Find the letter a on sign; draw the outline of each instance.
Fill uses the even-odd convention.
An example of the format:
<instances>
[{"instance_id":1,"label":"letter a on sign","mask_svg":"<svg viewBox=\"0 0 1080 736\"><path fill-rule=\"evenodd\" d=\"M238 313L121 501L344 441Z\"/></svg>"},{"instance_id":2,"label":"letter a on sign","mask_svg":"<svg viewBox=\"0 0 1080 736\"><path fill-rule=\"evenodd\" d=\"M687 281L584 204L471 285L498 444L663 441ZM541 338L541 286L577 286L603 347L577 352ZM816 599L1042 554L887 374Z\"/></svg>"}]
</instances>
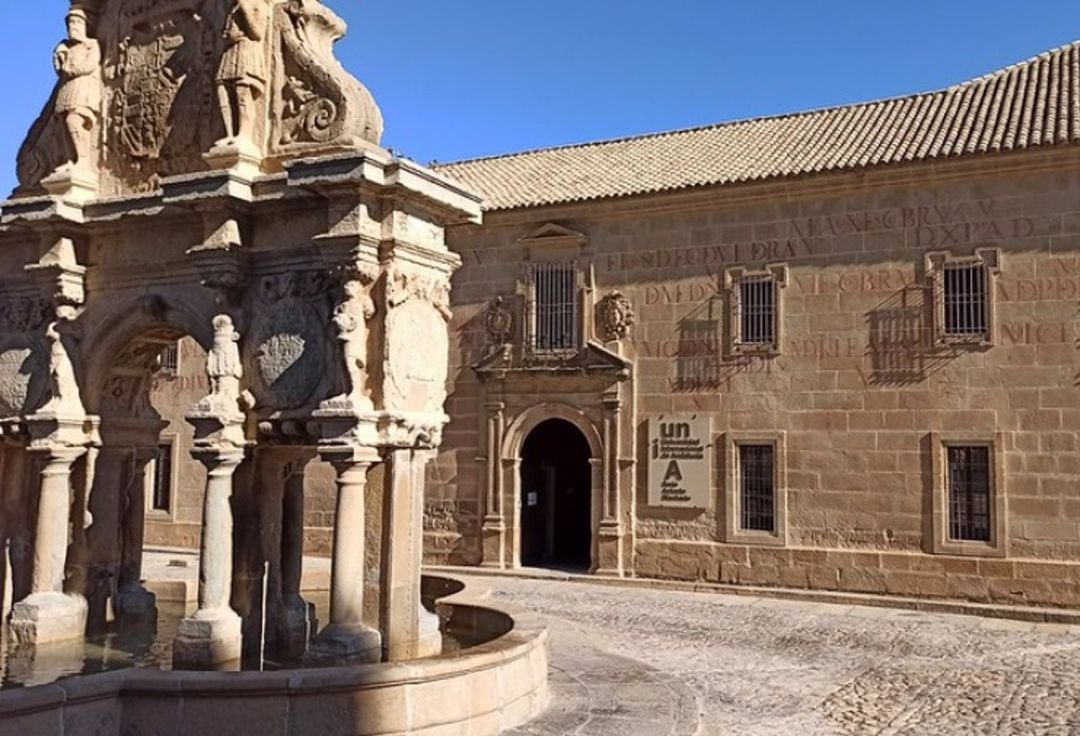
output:
<instances>
[{"instance_id":1,"label":"letter a on sign","mask_svg":"<svg viewBox=\"0 0 1080 736\"><path fill-rule=\"evenodd\" d=\"M677 461L673 460L669 464L668 469L664 477L663 482L666 483L674 481L675 482L680 482L683 480L683 476Z\"/></svg>"}]
</instances>

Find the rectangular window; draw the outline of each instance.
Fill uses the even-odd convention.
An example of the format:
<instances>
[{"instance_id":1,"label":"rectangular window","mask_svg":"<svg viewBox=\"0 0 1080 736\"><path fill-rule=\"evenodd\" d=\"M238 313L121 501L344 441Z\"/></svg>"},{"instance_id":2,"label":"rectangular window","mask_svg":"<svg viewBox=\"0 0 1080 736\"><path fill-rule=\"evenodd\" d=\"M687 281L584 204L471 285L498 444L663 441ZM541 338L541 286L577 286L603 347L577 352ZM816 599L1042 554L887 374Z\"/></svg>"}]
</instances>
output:
<instances>
[{"instance_id":1,"label":"rectangular window","mask_svg":"<svg viewBox=\"0 0 1080 736\"><path fill-rule=\"evenodd\" d=\"M577 270L575 262L536 263L533 278L534 308L534 349L540 352L558 352L574 350L580 348L580 298L577 286Z\"/></svg>"},{"instance_id":2,"label":"rectangular window","mask_svg":"<svg viewBox=\"0 0 1080 736\"><path fill-rule=\"evenodd\" d=\"M947 264L943 270L944 329L946 336L979 336L988 334L987 271L985 265L981 264Z\"/></svg>"},{"instance_id":3,"label":"rectangular window","mask_svg":"<svg viewBox=\"0 0 1080 736\"><path fill-rule=\"evenodd\" d=\"M776 286L773 277L748 277L740 281L740 342L747 345L766 346L774 345L776 341Z\"/></svg>"},{"instance_id":4,"label":"rectangular window","mask_svg":"<svg viewBox=\"0 0 1080 736\"><path fill-rule=\"evenodd\" d=\"M775 531L775 446L771 445L738 445L741 527L744 531L762 531L771 533Z\"/></svg>"},{"instance_id":5,"label":"rectangular window","mask_svg":"<svg viewBox=\"0 0 1080 736\"><path fill-rule=\"evenodd\" d=\"M990 510L991 499L990 472L990 448L985 446L949 446L947 450L949 525L949 538L954 541L991 541Z\"/></svg>"},{"instance_id":6,"label":"rectangular window","mask_svg":"<svg viewBox=\"0 0 1080 736\"><path fill-rule=\"evenodd\" d=\"M174 378L179 376L180 365L179 367L180 346L178 340L164 347L159 354L157 359L160 373L166 377Z\"/></svg>"},{"instance_id":7,"label":"rectangular window","mask_svg":"<svg viewBox=\"0 0 1080 736\"><path fill-rule=\"evenodd\" d=\"M151 507L152 511L171 512L172 490L172 462L173 446L169 444L164 444L159 446L153 460L152 484L151 493Z\"/></svg>"}]
</instances>

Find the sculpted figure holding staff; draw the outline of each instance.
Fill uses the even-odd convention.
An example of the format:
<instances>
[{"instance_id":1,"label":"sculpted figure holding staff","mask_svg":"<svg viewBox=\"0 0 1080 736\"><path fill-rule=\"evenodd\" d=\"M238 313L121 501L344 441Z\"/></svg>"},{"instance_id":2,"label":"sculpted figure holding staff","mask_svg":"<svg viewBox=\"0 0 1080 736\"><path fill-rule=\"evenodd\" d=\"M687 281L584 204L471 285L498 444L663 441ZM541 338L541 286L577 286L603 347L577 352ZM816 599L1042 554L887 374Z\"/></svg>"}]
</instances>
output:
<instances>
[{"instance_id":1,"label":"sculpted figure holding staff","mask_svg":"<svg viewBox=\"0 0 1080 736\"><path fill-rule=\"evenodd\" d=\"M221 143L231 143L239 139L252 140L256 115L256 103L264 94L268 75L266 53L263 42L267 35L269 16L266 0L234 0L226 22L224 36L225 46L216 77L219 101L227 137Z\"/></svg>"},{"instance_id":2,"label":"sculpted figure holding staff","mask_svg":"<svg viewBox=\"0 0 1080 736\"><path fill-rule=\"evenodd\" d=\"M55 103L55 114L63 122L70 140L69 162L64 168L74 168L89 162L94 146L93 133L100 119L100 108L102 96L101 67L102 54L99 43L88 36L86 13L76 8L67 15L67 22L69 38L62 42L54 53L54 66L60 78L60 83Z\"/></svg>"}]
</instances>

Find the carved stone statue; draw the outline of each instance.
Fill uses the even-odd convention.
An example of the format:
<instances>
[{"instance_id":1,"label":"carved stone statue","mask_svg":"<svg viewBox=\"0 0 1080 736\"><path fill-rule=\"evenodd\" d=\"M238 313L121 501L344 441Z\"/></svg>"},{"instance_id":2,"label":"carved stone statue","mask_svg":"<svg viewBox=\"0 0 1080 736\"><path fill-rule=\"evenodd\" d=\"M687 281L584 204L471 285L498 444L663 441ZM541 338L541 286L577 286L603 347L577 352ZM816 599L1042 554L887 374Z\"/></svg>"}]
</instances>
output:
<instances>
[{"instance_id":1,"label":"carved stone statue","mask_svg":"<svg viewBox=\"0 0 1080 736\"><path fill-rule=\"evenodd\" d=\"M54 53L54 65L60 79L55 105L55 114L66 128L69 138L69 163L63 168L84 166L90 162L95 146L94 133L100 123L102 91L101 66L102 55L99 43L88 36L86 15L84 11L76 9L67 14L67 22L69 38L61 43Z\"/></svg>"},{"instance_id":2,"label":"carved stone statue","mask_svg":"<svg viewBox=\"0 0 1080 736\"><path fill-rule=\"evenodd\" d=\"M209 381L209 397L215 406L227 407L234 411L239 405L241 398L240 382L243 372L239 350L237 344L240 338L234 327L232 319L226 315L219 315L213 319L214 336L213 345L207 356L207 373Z\"/></svg>"},{"instance_id":3,"label":"carved stone statue","mask_svg":"<svg viewBox=\"0 0 1080 736\"><path fill-rule=\"evenodd\" d=\"M265 94L268 75L265 41L268 33L270 15L265 0L234 0L226 22L225 33L225 49L220 61L216 77L219 102L227 136L221 143L230 143L240 140L252 141L257 110L256 103Z\"/></svg>"},{"instance_id":4,"label":"carved stone statue","mask_svg":"<svg viewBox=\"0 0 1080 736\"><path fill-rule=\"evenodd\" d=\"M79 393L79 389L73 366L58 329L58 323L54 322L48 325L45 332L49 345L49 370L51 397L42 410L43 413L78 415L85 413Z\"/></svg>"},{"instance_id":5,"label":"carved stone statue","mask_svg":"<svg viewBox=\"0 0 1080 736\"><path fill-rule=\"evenodd\" d=\"M370 398L366 390L367 374L367 323L375 314L376 308L365 282L354 280L345 283L345 298L335 311L333 321L337 331L337 335L343 346L343 355L349 382L348 399L355 404L371 405Z\"/></svg>"}]
</instances>

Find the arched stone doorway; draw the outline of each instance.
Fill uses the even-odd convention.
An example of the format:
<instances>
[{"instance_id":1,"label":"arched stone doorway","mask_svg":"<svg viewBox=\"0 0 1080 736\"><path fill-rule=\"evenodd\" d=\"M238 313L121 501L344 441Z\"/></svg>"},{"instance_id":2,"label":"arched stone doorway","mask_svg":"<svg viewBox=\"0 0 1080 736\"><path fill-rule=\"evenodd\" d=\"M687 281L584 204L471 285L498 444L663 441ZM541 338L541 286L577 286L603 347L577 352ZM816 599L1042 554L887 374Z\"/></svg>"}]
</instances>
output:
<instances>
[{"instance_id":1,"label":"arched stone doorway","mask_svg":"<svg viewBox=\"0 0 1080 736\"><path fill-rule=\"evenodd\" d=\"M591 451L588 440L576 426L562 419L550 419L538 425L527 436L521 452L521 564L530 567L540 566L587 570L591 566L592 546L592 486Z\"/></svg>"}]
</instances>

